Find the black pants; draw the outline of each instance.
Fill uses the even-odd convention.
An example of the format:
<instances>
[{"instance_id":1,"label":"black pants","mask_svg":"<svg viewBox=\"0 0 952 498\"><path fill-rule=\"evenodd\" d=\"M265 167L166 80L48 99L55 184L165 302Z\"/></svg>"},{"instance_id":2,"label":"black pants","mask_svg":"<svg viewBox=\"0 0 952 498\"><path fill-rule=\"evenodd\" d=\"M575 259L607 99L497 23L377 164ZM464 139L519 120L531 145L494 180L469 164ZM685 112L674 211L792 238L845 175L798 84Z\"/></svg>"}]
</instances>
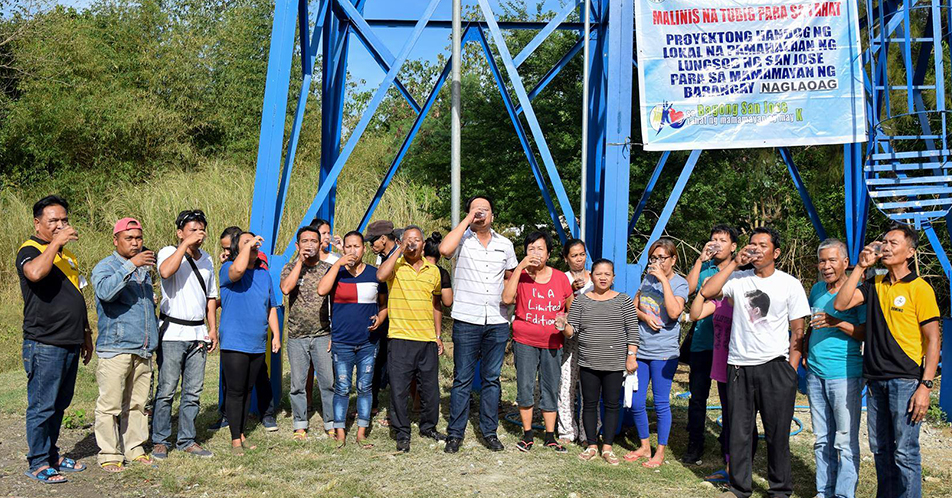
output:
<instances>
[{"instance_id":1,"label":"black pants","mask_svg":"<svg viewBox=\"0 0 952 498\"><path fill-rule=\"evenodd\" d=\"M438 421L440 396L439 391L439 359L437 343L428 341L413 341L401 339L391 339L389 342L388 361L390 388L390 422L398 441L407 441L411 438L408 402L410 395L410 385L415 379L420 399L420 419L419 426L421 433L434 430Z\"/></svg>"},{"instance_id":2,"label":"black pants","mask_svg":"<svg viewBox=\"0 0 952 498\"><path fill-rule=\"evenodd\" d=\"M580 367L579 377L581 385L583 405L582 419L588 444L592 445L597 444L598 437L597 424L599 400L603 401L605 409L602 425L603 429L603 444L612 446L618 426L620 413L620 402L623 386L623 371L603 371Z\"/></svg>"},{"instance_id":3,"label":"black pants","mask_svg":"<svg viewBox=\"0 0 952 498\"><path fill-rule=\"evenodd\" d=\"M730 407L728 413L730 420L730 489L737 497L746 498L752 495L752 445L756 444L756 415L759 411L763 423L767 448L767 465L769 497L789 497L793 491L789 443L790 426L793 416L797 382L797 373L782 356L762 365L741 367L728 366L728 394Z\"/></svg>"},{"instance_id":4,"label":"black pants","mask_svg":"<svg viewBox=\"0 0 952 498\"><path fill-rule=\"evenodd\" d=\"M258 411L258 416L262 419L267 416L274 416L275 412L275 408L273 392L266 363L263 363L255 380L254 387L256 390L256 403ZM221 367L221 390L223 394L219 408L220 414L227 419L227 413L225 408L225 404L227 396L227 379L222 365Z\"/></svg>"},{"instance_id":5,"label":"black pants","mask_svg":"<svg viewBox=\"0 0 952 498\"><path fill-rule=\"evenodd\" d=\"M375 332L381 334L378 343L378 349L374 367L374 372L371 389L372 393L372 410L379 410L379 392L390 383L388 365L388 359L389 339L387 338L388 330L388 326L386 325Z\"/></svg>"},{"instance_id":6,"label":"black pants","mask_svg":"<svg viewBox=\"0 0 952 498\"><path fill-rule=\"evenodd\" d=\"M232 439L239 439L244 430L250 405L251 391L259 372L264 364L265 360L265 353L252 354L234 351L226 350L221 352L221 362L223 370L223 378L227 378L225 410L229 423L229 427Z\"/></svg>"},{"instance_id":7,"label":"black pants","mask_svg":"<svg viewBox=\"0 0 952 498\"><path fill-rule=\"evenodd\" d=\"M690 357L689 387L690 391L687 426L689 438L689 447L697 447L702 450L704 446L705 426L707 418L706 412L712 380L710 376L713 351L704 351L696 352L692 351Z\"/></svg>"}]
</instances>

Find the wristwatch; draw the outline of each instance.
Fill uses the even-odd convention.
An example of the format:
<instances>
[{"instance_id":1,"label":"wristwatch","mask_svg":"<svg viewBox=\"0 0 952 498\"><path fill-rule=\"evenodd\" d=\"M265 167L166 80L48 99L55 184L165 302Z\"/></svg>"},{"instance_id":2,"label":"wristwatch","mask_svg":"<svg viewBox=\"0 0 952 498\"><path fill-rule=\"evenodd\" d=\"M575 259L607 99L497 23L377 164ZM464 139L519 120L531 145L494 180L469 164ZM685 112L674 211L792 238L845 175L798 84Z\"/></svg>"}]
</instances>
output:
<instances>
[{"instance_id":1,"label":"wristwatch","mask_svg":"<svg viewBox=\"0 0 952 498\"><path fill-rule=\"evenodd\" d=\"M631 351L627 351L627 355L630 356L635 356L636 354L635 352Z\"/></svg>"},{"instance_id":2,"label":"wristwatch","mask_svg":"<svg viewBox=\"0 0 952 498\"><path fill-rule=\"evenodd\" d=\"M928 389L931 390L933 387L933 380L922 380L921 382L920 380L920 385L924 386Z\"/></svg>"}]
</instances>

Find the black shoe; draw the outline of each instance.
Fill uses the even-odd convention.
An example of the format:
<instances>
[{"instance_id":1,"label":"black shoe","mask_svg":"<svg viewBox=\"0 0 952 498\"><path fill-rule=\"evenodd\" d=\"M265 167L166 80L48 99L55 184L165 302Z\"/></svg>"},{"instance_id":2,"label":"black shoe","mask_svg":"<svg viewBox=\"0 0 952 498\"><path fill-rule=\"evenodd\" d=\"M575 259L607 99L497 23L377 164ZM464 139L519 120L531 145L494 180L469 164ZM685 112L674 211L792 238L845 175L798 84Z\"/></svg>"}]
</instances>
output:
<instances>
[{"instance_id":1,"label":"black shoe","mask_svg":"<svg viewBox=\"0 0 952 498\"><path fill-rule=\"evenodd\" d=\"M496 452L505 450L503 444L501 443L496 435L492 435L485 438L485 443L488 449Z\"/></svg>"},{"instance_id":2,"label":"black shoe","mask_svg":"<svg viewBox=\"0 0 952 498\"><path fill-rule=\"evenodd\" d=\"M687 451L683 454L681 458L681 462L686 464L693 465L702 465L702 458L704 450L703 446L697 445L689 445Z\"/></svg>"},{"instance_id":3,"label":"black shoe","mask_svg":"<svg viewBox=\"0 0 952 498\"><path fill-rule=\"evenodd\" d=\"M459 451L462 441L462 439L454 437L448 437L446 440L446 444L444 450L447 453L455 454Z\"/></svg>"},{"instance_id":4,"label":"black shoe","mask_svg":"<svg viewBox=\"0 0 952 498\"><path fill-rule=\"evenodd\" d=\"M208 431L216 431L225 428L229 427L229 423L227 419L223 416L217 421L208 427Z\"/></svg>"},{"instance_id":5,"label":"black shoe","mask_svg":"<svg viewBox=\"0 0 952 498\"><path fill-rule=\"evenodd\" d=\"M398 452L409 453L410 449L410 441L408 440L398 440L396 445L396 449Z\"/></svg>"},{"instance_id":6,"label":"black shoe","mask_svg":"<svg viewBox=\"0 0 952 498\"><path fill-rule=\"evenodd\" d=\"M437 441L443 441L447 439L446 435L441 433L434 429L429 429L431 430L423 431L421 430L419 434L421 437L433 439Z\"/></svg>"}]
</instances>

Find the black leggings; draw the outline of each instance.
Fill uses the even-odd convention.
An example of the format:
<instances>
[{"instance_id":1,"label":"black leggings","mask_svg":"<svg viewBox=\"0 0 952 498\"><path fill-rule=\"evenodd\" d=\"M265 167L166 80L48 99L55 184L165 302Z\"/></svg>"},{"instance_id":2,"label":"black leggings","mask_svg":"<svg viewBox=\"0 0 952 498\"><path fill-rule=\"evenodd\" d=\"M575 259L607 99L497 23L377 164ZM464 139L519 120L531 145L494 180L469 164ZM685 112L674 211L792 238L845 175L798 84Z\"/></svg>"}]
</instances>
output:
<instances>
[{"instance_id":1,"label":"black leggings","mask_svg":"<svg viewBox=\"0 0 952 498\"><path fill-rule=\"evenodd\" d=\"M602 423L603 431L602 437L604 445L612 445L618 427L620 412L620 402L623 386L623 371L603 371L580 367L579 375L581 386L583 405L582 419L588 444L593 445L597 444L598 435L597 430L597 419L600 397L603 401L605 410Z\"/></svg>"},{"instance_id":2,"label":"black leggings","mask_svg":"<svg viewBox=\"0 0 952 498\"><path fill-rule=\"evenodd\" d=\"M229 422L229 427L232 439L239 439L243 433L250 406L251 391L260 370L264 364L265 358L265 353L252 354L228 350L222 350L221 355L221 363L224 377L227 377L225 407L225 414Z\"/></svg>"}]
</instances>

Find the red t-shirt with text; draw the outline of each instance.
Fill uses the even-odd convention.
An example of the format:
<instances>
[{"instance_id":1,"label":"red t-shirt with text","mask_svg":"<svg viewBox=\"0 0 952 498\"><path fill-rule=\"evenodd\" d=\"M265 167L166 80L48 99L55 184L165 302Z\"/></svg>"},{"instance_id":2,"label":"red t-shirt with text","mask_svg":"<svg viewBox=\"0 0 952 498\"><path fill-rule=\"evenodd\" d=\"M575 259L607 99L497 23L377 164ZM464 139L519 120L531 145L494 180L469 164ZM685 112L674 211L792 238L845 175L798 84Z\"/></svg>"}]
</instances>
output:
<instances>
[{"instance_id":1,"label":"red t-shirt with text","mask_svg":"<svg viewBox=\"0 0 952 498\"><path fill-rule=\"evenodd\" d=\"M547 349L560 349L563 345L563 335L555 327L555 319L559 312L566 312L565 301L573 292L567 276L559 270L552 269L552 277L544 284L536 283L525 270L521 273L516 295L515 318L513 322L513 339L522 344Z\"/></svg>"}]
</instances>

